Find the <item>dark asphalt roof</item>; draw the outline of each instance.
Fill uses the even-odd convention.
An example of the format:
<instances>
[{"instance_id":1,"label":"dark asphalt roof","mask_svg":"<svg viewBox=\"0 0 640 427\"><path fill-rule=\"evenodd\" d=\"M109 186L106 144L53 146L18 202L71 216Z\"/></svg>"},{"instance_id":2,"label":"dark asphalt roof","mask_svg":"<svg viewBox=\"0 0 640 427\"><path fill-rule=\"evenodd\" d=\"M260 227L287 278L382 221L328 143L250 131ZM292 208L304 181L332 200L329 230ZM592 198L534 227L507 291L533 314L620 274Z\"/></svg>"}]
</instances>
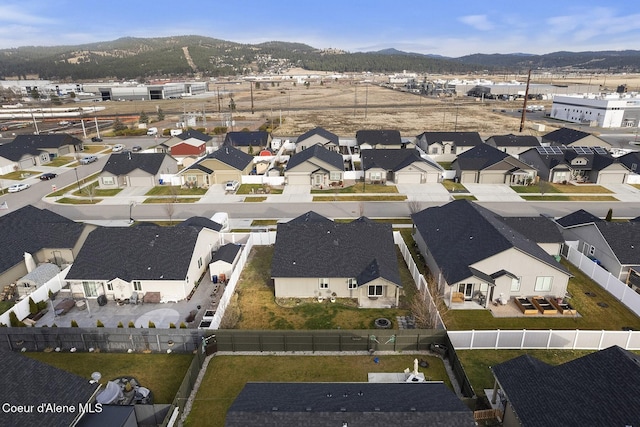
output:
<instances>
[{"instance_id":1,"label":"dark asphalt roof","mask_svg":"<svg viewBox=\"0 0 640 427\"><path fill-rule=\"evenodd\" d=\"M453 142L457 147L466 146L475 146L485 144L478 132L424 132L416 137L426 141L428 145L445 142Z\"/></svg>"},{"instance_id":2,"label":"dark asphalt roof","mask_svg":"<svg viewBox=\"0 0 640 427\"><path fill-rule=\"evenodd\" d=\"M193 216L184 221L176 225L179 226L187 226L196 227L197 229L206 228L216 231L220 231L222 229L222 225L208 218L199 216Z\"/></svg>"},{"instance_id":3,"label":"dark asphalt roof","mask_svg":"<svg viewBox=\"0 0 640 427\"><path fill-rule=\"evenodd\" d=\"M211 262L220 261L224 261L228 263L232 263L241 249L241 245L230 243L222 246L215 252L212 258Z\"/></svg>"},{"instance_id":4,"label":"dark asphalt roof","mask_svg":"<svg viewBox=\"0 0 640 427\"><path fill-rule=\"evenodd\" d=\"M332 166L336 169L343 171L344 167L343 159L342 155L337 152L329 150L318 144L313 145L291 156L287 164L286 170L288 171L305 162L313 158L316 158Z\"/></svg>"},{"instance_id":5,"label":"dark asphalt roof","mask_svg":"<svg viewBox=\"0 0 640 427\"><path fill-rule=\"evenodd\" d=\"M640 222L617 222L599 221L594 224L599 230L621 264L640 265Z\"/></svg>"},{"instance_id":6,"label":"dark asphalt roof","mask_svg":"<svg viewBox=\"0 0 640 427\"><path fill-rule=\"evenodd\" d=\"M603 220L587 211L583 209L581 209L566 215L556 220L557 223L563 227L566 228L589 223L594 222L599 222L603 221Z\"/></svg>"},{"instance_id":7,"label":"dark asphalt roof","mask_svg":"<svg viewBox=\"0 0 640 427\"><path fill-rule=\"evenodd\" d=\"M339 139L338 135L328 131L321 127L317 127L304 133L297 138L296 143L302 142L306 139L314 135L318 135L337 145L339 144Z\"/></svg>"},{"instance_id":8,"label":"dark asphalt roof","mask_svg":"<svg viewBox=\"0 0 640 427\"><path fill-rule=\"evenodd\" d=\"M165 158L170 157L170 156L164 153L136 153L129 152L125 153L112 153L101 171L110 173L117 176L125 175L137 169L139 169L152 175L158 174Z\"/></svg>"},{"instance_id":9,"label":"dark asphalt roof","mask_svg":"<svg viewBox=\"0 0 640 427\"><path fill-rule=\"evenodd\" d=\"M358 285L363 285L375 278L381 277L397 285L402 286L400 277L392 228L390 224L384 224L362 219L346 223L336 223L332 221L304 221L297 218L287 223L278 223L277 234L271 272L271 277L352 277L357 279Z\"/></svg>"},{"instance_id":10,"label":"dark asphalt roof","mask_svg":"<svg viewBox=\"0 0 640 427\"><path fill-rule=\"evenodd\" d=\"M487 144L481 144L483 145L478 145L462 153L460 153L454 161L458 164L461 170L482 170L501 161L506 158L511 157L510 155Z\"/></svg>"},{"instance_id":11,"label":"dark asphalt roof","mask_svg":"<svg viewBox=\"0 0 640 427\"><path fill-rule=\"evenodd\" d=\"M248 382L232 404L227 414L225 426L230 427L247 427L271 425L304 426L354 426L383 427L399 425L404 427L431 426L445 427L470 426L475 425L471 410L442 383L264 383Z\"/></svg>"},{"instance_id":12,"label":"dark asphalt roof","mask_svg":"<svg viewBox=\"0 0 640 427\"><path fill-rule=\"evenodd\" d=\"M32 254L44 248L57 249L71 249L77 244L85 225L71 220L46 209L41 209L28 205L0 217L0 269L1 273L23 261L25 252Z\"/></svg>"},{"instance_id":13,"label":"dark asphalt roof","mask_svg":"<svg viewBox=\"0 0 640 427\"><path fill-rule=\"evenodd\" d=\"M184 140L192 138L200 140L204 142L206 142L212 139L212 137L201 132L197 130L191 129L190 129L175 136L179 139Z\"/></svg>"},{"instance_id":14,"label":"dark asphalt roof","mask_svg":"<svg viewBox=\"0 0 640 427\"><path fill-rule=\"evenodd\" d=\"M400 133L398 130L360 130L356 132L356 140L358 145L368 144L373 146L378 145L401 145L402 141Z\"/></svg>"},{"instance_id":15,"label":"dark asphalt roof","mask_svg":"<svg viewBox=\"0 0 640 427\"><path fill-rule=\"evenodd\" d=\"M370 149L362 151L361 156L362 166L363 170L368 170L372 168L380 168L389 171L398 171L410 165L415 162L426 163L437 169L441 169L440 166L421 157L419 151L415 149Z\"/></svg>"},{"instance_id":16,"label":"dark asphalt roof","mask_svg":"<svg viewBox=\"0 0 640 427\"><path fill-rule=\"evenodd\" d=\"M235 147L225 144L224 144L218 149L204 158L207 159L216 159L238 170L244 170L253 160L253 156L243 152ZM207 169L203 167L198 167L202 170ZM189 168L194 168L194 165Z\"/></svg>"},{"instance_id":17,"label":"dark asphalt roof","mask_svg":"<svg viewBox=\"0 0 640 427\"><path fill-rule=\"evenodd\" d=\"M569 145L573 143L591 135L591 134L581 131L565 127L564 127L548 133L542 137L542 143L549 143L552 145Z\"/></svg>"},{"instance_id":18,"label":"dark asphalt roof","mask_svg":"<svg viewBox=\"0 0 640 427\"><path fill-rule=\"evenodd\" d=\"M117 278L127 281L138 280L185 280L190 262L200 230L195 227L179 226L170 227L110 227L98 228L89 234L68 274L66 279L77 280L111 280Z\"/></svg>"},{"instance_id":19,"label":"dark asphalt roof","mask_svg":"<svg viewBox=\"0 0 640 427\"><path fill-rule=\"evenodd\" d=\"M535 242L505 223L502 218L487 209L467 200L456 200L442 206L429 208L411 215L417 230L422 237L448 283L455 283L473 275L469 268L470 265L511 248L515 248L569 275L567 270ZM490 274L495 272L484 272Z\"/></svg>"},{"instance_id":20,"label":"dark asphalt roof","mask_svg":"<svg viewBox=\"0 0 640 427\"><path fill-rule=\"evenodd\" d=\"M50 426L54 427L71 425L78 414L80 404L87 403L98 388L98 384L89 384L89 378L84 378L23 355L3 349L0 349L0 359L2 366L2 375L0 375L0 390L2 390L2 403L25 406L34 405L33 413L13 413L9 411L3 411L0 421L1 426ZM43 403L47 403L74 407L75 413L53 412L39 413L36 408Z\"/></svg>"},{"instance_id":21,"label":"dark asphalt roof","mask_svg":"<svg viewBox=\"0 0 640 427\"><path fill-rule=\"evenodd\" d=\"M529 239L539 243L563 243L564 239L560 231L554 221L544 216L539 216L535 217L502 217L502 221Z\"/></svg>"},{"instance_id":22,"label":"dark asphalt roof","mask_svg":"<svg viewBox=\"0 0 640 427\"><path fill-rule=\"evenodd\" d=\"M524 355L497 365L491 368L522 426L555 426L572 427L595 426L636 426L640 417L640 407L637 403L640 392L640 357L617 346L613 346L556 366L548 365L528 355Z\"/></svg>"},{"instance_id":23,"label":"dark asphalt roof","mask_svg":"<svg viewBox=\"0 0 640 427\"><path fill-rule=\"evenodd\" d=\"M494 135L487 140L493 140L496 146L503 147L533 147L541 145L539 141L535 136L527 135L519 135L510 134L506 135Z\"/></svg>"}]
</instances>

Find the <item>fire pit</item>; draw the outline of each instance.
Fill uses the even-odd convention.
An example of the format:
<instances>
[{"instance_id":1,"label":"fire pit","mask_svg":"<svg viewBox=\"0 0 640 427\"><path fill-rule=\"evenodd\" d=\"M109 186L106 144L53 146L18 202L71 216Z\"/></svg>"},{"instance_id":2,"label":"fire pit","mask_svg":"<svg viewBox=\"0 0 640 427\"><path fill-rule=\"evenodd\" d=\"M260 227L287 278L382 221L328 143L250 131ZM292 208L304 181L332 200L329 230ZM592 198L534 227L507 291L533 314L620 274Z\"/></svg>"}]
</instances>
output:
<instances>
[{"instance_id":1,"label":"fire pit","mask_svg":"<svg viewBox=\"0 0 640 427\"><path fill-rule=\"evenodd\" d=\"M374 321L374 323L376 328L382 329L386 329L390 328L392 324L390 320L385 318L379 318Z\"/></svg>"}]
</instances>

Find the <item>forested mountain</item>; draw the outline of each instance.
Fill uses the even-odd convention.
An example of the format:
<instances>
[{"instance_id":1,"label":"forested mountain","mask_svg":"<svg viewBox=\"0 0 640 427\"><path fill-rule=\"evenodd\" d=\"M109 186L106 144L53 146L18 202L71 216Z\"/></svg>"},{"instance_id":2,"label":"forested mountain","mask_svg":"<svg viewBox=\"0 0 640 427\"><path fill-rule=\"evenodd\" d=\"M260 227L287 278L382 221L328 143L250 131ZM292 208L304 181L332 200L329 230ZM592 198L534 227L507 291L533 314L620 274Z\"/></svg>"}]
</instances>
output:
<instances>
[{"instance_id":1,"label":"forested mountain","mask_svg":"<svg viewBox=\"0 0 640 427\"><path fill-rule=\"evenodd\" d=\"M299 67L310 70L337 72L400 72L404 70L421 73L459 73L485 70L498 71L515 71L530 68L577 68L589 70L634 71L640 70L640 51L572 52L557 52L544 55L530 55L524 54L496 55L478 54L455 58L404 52L392 48L376 52L350 53L335 49L321 50L304 44L274 41L258 44L243 44L206 37L192 35L160 38L123 38L112 41L73 46L27 47L0 50L0 78L36 76L54 80L139 79L198 76L211 77L269 71L276 72L292 67Z\"/></svg>"}]
</instances>

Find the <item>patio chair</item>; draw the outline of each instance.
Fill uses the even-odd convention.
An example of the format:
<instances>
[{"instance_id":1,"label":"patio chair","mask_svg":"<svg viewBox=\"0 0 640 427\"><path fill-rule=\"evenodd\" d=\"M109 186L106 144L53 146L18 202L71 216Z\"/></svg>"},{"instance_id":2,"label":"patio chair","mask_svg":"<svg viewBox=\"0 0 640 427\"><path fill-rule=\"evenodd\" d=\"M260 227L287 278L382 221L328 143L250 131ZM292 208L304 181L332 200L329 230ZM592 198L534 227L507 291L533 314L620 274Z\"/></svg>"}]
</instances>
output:
<instances>
[{"instance_id":1,"label":"patio chair","mask_svg":"<svg viewBox=\"0 0 640 427\"><path fill-rule=\"evenodd\" d=\"M134 304L134 305L138 304L138 296L137 292L133 292L129 300L130 304Z\"/></svg>"}]
</instances>

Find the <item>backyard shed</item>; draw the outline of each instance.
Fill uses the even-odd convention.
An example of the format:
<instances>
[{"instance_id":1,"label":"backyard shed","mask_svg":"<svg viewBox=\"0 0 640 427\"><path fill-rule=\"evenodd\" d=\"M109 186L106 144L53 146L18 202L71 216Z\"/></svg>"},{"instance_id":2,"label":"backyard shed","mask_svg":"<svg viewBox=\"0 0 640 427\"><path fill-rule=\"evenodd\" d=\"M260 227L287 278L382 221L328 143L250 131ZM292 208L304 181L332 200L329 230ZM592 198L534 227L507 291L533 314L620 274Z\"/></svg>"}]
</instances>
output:
<instances>
[{"instance_id":1,"label":"backyard shed","mask_svg":"<svg viewBox=\"0 0 640 427\"><path fill-rule=\"evenodd\" d=\"M41 286L56 276L60 272L60 268L56 265L51 263L42 263L29 273L21 278L16 283L16 287L20 298L29 295Z\"/></svg>"},{"instance_id":2,"label":"backyard shed","mask_svg":"<svg viewBox=\"0 0 640 427\"><path fill-rule=\"evenodd\" d=\"M228 278L231 274L239 258L241 250L241 245L230 243L220 247L213 255L209 266L211 278L214 283L222 276Z\"/></svg>"}]
</instances>

